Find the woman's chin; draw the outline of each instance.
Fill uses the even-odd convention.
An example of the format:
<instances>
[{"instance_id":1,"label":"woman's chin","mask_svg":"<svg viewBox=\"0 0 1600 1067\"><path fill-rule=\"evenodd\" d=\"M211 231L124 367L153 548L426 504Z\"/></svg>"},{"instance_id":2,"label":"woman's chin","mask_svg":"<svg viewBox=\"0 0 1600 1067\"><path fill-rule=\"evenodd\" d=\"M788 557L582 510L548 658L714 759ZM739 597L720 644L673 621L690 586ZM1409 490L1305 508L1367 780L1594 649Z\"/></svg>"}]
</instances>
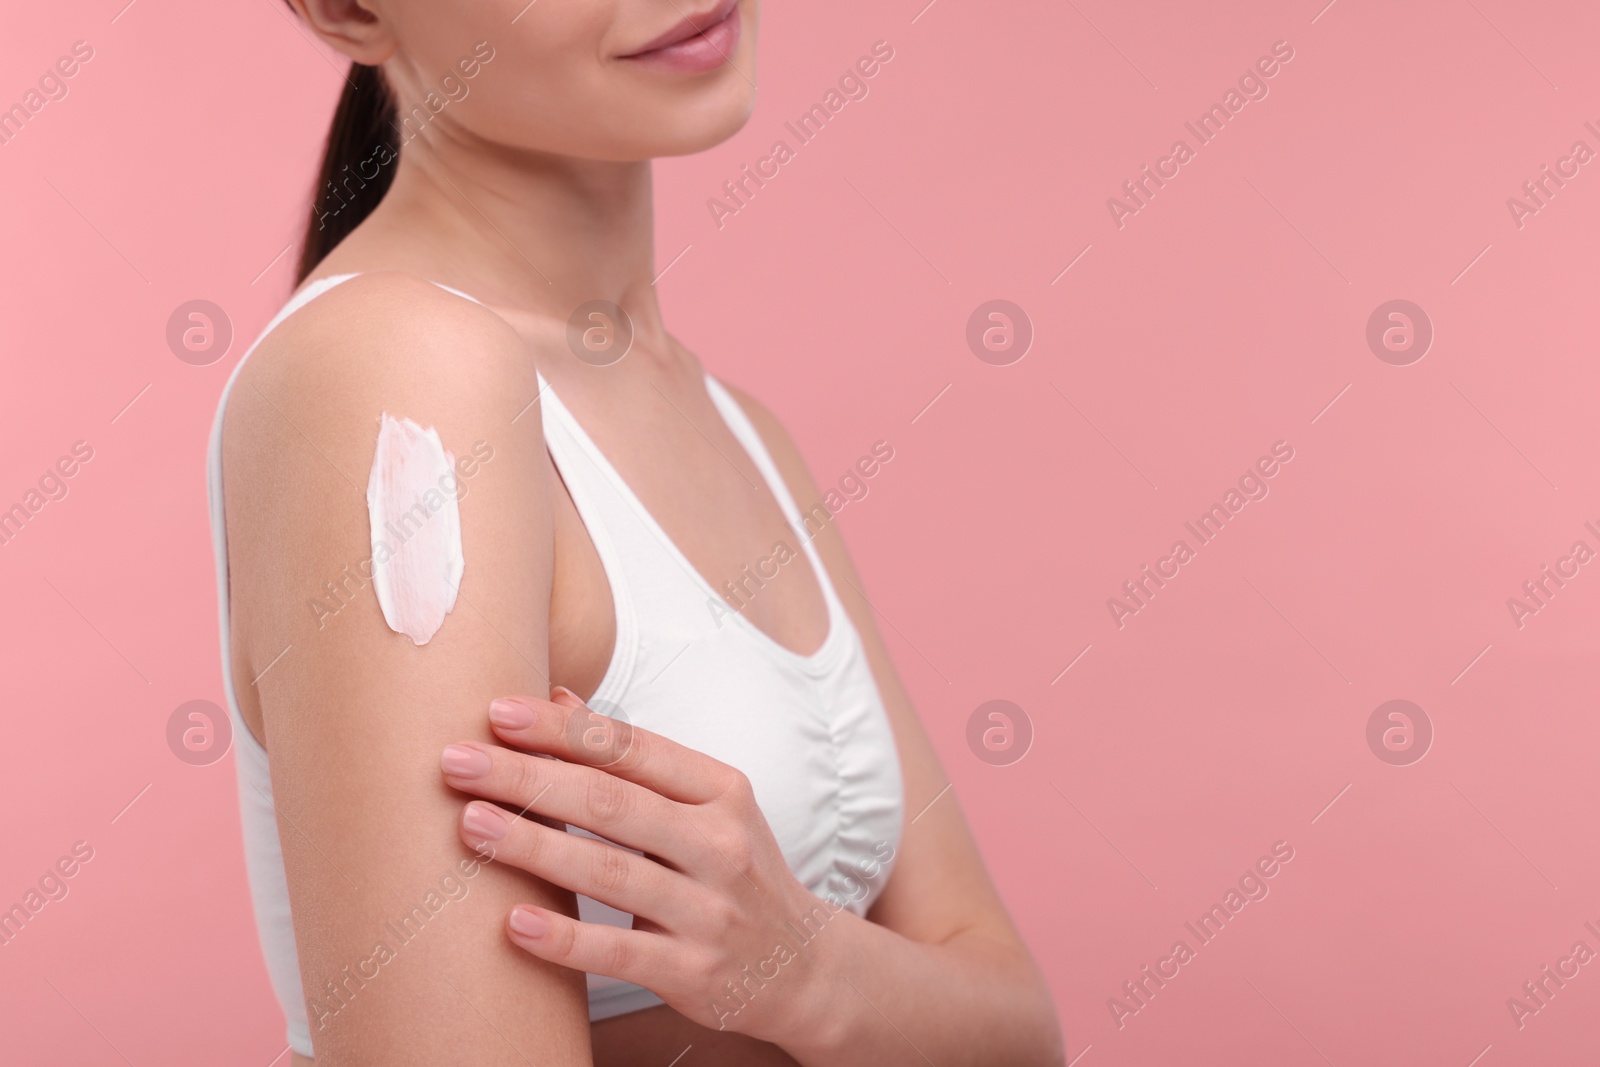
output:
<instances>
[{"instance_id":1,"label":"woman's chin","mask_svg":"<svg viewBox=\"0 0 1600 1067\"><path fill-rule=\"evenodd\" d=\"M691 155L714 148L738 134L750 120L755 104L754 90L739 95L715 100L700 101L670 109L657 109L654 121L634 125L630 131L616 131L607 146L594 152L591 157L630 161Z\"/></svg>"},{"instance_id":2,"label":"woman's chin","mask_svg":"<svg viewBox=\"0 0 1600 1067\"><path fill-rule=\"evenodd\" d=\"M674 156L694 154L714 148L735 136L747 125L753 113L755 101L753 91L747 101L743 101L737 109L726 109L714 116L712 121L705 121L692 131L686 131L680 146L674 151L659 153L664 156Z\"/></svg>"}]
</instances>

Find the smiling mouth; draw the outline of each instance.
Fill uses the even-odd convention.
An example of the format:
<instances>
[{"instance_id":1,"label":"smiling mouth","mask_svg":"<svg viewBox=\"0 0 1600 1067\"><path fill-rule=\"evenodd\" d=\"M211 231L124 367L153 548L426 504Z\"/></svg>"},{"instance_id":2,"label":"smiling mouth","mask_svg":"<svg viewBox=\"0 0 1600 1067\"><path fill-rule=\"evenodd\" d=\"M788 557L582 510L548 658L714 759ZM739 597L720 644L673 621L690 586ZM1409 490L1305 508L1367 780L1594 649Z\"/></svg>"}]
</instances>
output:
<instances>
[{"instance_id":1,"label":"smiling mouth","mask_svg":"<svg viewBox=\"0 0 1600 1067\"><path fill-rule=\"evenodd\" d=\"M675 27L651 41L638 51L619 57L639 64L669 70L696 72L714 69L727 63L739 42L742 28L738 0L723 0L716 7L703 15L683 18Z\"/></svg>"}]
</instances>

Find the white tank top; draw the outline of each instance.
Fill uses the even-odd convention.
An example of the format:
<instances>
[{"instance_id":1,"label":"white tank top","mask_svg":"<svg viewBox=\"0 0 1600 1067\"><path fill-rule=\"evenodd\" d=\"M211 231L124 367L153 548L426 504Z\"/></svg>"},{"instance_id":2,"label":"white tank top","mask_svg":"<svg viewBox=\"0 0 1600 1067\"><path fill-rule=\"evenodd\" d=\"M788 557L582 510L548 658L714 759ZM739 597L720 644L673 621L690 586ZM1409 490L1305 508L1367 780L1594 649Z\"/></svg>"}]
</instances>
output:
<instances>
[{"instance_id":1,"label":"white tank top","mask_svg":"<svg viewBox=\"0 0 1600 1067\"><path fill-rule=\"evenodd\" d=\"M540 380L546 446L596 547L612 590L616 623L615 651L590 705L622 709L629 721L743 770L795 877L820 897L833 893L863 916L885 885L904 821L901 773L894 736L859 635L843 607L785 482L739 403L709 374L705 385L716 407L764 477L817 577L827 604L829 628L823 645L809 656L788 650L730 608L674 544L545 381ZM300 1055L313 1056L313 1040L302 990L266 752L241 719L231 673L228 572L221 455L223 421L229 394L245 359L288 316L354 273L318 279L296 293L265 328L228 379L218 407L209 444L208 489L217 572L224 688L234 729L243 837L257 925L272 985L288 1021L288 1042ZM603 1019L662 1003L645 988L591 974L587 977L590 1020ZM632 916L579 895L581 919L629 927Z\"/></svg>"}]
</instances>

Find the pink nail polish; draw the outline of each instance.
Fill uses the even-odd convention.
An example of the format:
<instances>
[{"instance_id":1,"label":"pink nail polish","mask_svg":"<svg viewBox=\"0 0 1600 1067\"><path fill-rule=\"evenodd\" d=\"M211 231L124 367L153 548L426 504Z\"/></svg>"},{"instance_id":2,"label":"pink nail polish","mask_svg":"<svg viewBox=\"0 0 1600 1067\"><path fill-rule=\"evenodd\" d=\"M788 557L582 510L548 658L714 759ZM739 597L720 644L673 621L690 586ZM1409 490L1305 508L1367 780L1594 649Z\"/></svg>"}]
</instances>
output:
<instances>
[{"instance_id":1,"label":"pink nail polish","mask_svg":"<svg viewBox=\"0 0 1600 1067\"><path fill-rule=\"evenodd\" d=\"M500 840L507 834L508 824L504 816L496 809L490 805L474 803L467 806L463 818L463 825L467 832L474 837L489 841Z\"/></svg>"},{"instance_id":2,"label":"pink nail polish","mask_svg":"<svg viewBox=\"0 0 1600 1067\"><path fill-rule=\"evenodd\" d=\"M496 700L490 703L489 718L494 725L507 729L523 729L533 726L535 719L534 711L528 706L519 702L507 700Z\"/></svg>"},{"instance_id":3,"label":"pink nail polish","mask_svg":"<svg viewBox=\"0 0 1600 1067\"><path fill-rule=\"evenodd\" d=\"M452 744L444 748L441 759L441 768L448 775L460 778L478 778L488 773L490 769L490 760L487 754L481 750L463 745Z\"/></svg>"},{"instance_id":4,"label":"pink nail polish","mask_svg":"<svg viewBox=\"0 0 1600 1067\"><path fill-rule=\"evenodd\" d=\"M576 708L582 706L582 701L575 693L563 686L557 685L551 689L550 701L569 708Z\"/></svg>"},{"instance_id":5,"label":"pink nail polish","mask_svg":"<svg viewBox=\"0 0 1600 1067\"><path fill-rule=\"evenodd\" d=\"M527 938L534 939L542 938L548 931L549 927L548 921L543 916L521 907L512 910L509 919L512 930L519 935Z\"/></svg>"}]
</instances>

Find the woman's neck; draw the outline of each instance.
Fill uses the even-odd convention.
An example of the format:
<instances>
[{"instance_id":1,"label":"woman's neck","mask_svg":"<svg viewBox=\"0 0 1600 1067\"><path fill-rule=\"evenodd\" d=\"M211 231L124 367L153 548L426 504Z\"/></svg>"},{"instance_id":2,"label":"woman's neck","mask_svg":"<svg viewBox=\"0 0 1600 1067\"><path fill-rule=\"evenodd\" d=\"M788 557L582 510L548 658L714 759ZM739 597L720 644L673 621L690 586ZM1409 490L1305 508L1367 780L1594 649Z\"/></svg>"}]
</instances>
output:
<instances>
[{"instance_id":1,"label":"woman's neck","mask_svg":"<svg viewBox=\"0 0 1600 1067\"><path fill-rule=\"evenodd\" d=\"M651 166L649 162L598 162L488 148L417 144L403 152L391 187L380 205L350 240L361 260L411 265L492 305L563 321L580 305L593 300L607 300L626 308L639 339L666 337L655 295Z\"/></svg>"}]
</instances>

